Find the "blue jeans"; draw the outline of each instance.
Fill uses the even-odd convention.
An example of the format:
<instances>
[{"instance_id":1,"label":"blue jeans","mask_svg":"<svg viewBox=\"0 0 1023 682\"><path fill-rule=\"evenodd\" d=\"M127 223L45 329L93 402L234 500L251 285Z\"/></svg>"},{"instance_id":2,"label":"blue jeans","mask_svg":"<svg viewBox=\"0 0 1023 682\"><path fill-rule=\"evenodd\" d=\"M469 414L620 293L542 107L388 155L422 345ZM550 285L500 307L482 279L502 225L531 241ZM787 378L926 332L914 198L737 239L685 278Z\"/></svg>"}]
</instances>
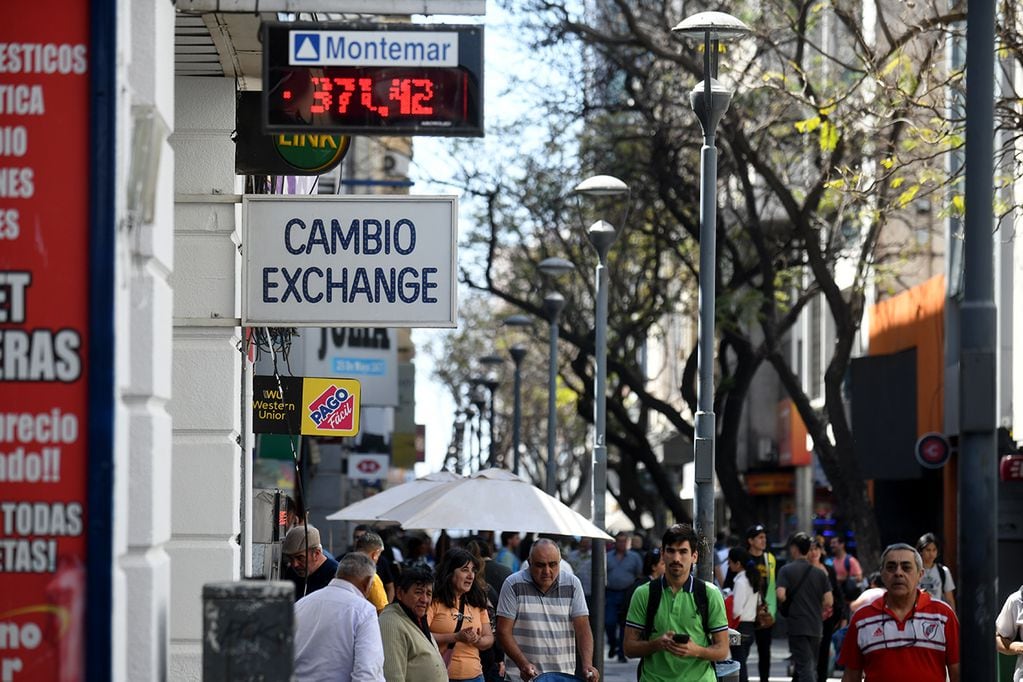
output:
<instances>
[{"instance_id":1,"label":"blue jeans","mask_svg":"<svg viewBox=\"0 0 1023 682\"><path fill-rule=\"evenodd\" d=\"M619 632L619 627L618 616L620 607L625 595L626 590L618 590L606 589L605 616L605 626L608 643L612 651L617 651L621 644L623 637L623 633Z\"/></svg>"},{"instance_id":2,"label":"blue jeans","mask_svg":"<svg viewBox=\"0 0 1023 682\"><path fill-rule=\"evenodd\" d=\"M479 676L462 680L458 680L450 679L450 682L485 682L484 675L479 675Z\"/></svg>"}]
</instances>

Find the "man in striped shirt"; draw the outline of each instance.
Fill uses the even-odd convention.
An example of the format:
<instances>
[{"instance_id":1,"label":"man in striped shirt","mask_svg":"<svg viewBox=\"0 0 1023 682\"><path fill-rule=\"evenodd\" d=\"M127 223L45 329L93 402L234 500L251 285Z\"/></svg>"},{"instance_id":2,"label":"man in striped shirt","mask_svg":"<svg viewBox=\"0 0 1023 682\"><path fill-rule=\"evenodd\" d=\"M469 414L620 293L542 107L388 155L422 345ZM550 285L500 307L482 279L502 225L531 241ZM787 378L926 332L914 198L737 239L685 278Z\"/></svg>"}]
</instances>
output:
<instances>
[{"instance_id":1,"label":"man in striped shirt","mask_svg":"<svg viewBox=\"0 0 1023 682\"><path fill-rule=\"evenodd\" d=\"M859 609L853 617L843 643L839 663L845 666L843 682L859 682L865 678L869 682L893 682L907 679L907 671L912 671L912 679L917 682L944 682L946 678L952 682L959 682L959 623L953 610L943 602L931 599L930 595L917 589L924 570L922 558L912 546L900 543L888 547L881 556L882 578L887 590L884 595Z\"/></svg>"},{"instance_id":2,"label":"man in striped shirt","mask_svg":"<svg viewBox=\"0 0 1023 682\"><path fill-rule=\"evenodd\" d=\"M575 672L577 647L585 678L590 682L598 682L598 672L592 665L594 646L582 584L577 577L560 572L561 553L557 545L551 540L542 538L533 543L529 556L529 567L509 576L501 590L497 611L497 637L506 655L514 661L524 682L528 682L541 673L558 672L571 675Z\"/></svg>"}]
</instances>

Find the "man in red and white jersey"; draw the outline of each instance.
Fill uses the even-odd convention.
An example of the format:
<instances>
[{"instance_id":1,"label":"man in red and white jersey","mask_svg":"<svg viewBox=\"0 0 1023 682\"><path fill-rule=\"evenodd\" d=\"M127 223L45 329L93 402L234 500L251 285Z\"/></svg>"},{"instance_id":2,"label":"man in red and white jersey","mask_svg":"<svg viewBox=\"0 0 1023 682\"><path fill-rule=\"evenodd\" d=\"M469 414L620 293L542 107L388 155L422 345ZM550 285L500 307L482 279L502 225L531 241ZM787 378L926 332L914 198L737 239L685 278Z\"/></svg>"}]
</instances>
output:
<instances>
[{"instance_id":1,"label":"man in red and white jersey","mask_svg":"<svg viewBox=\"0 0 1023 682\"><path fill-rule=\"evenodd\" d=\"M888 547L882 555L882 579L887 589L886 594L855 612L843 642L839 663L845 667L842 682L859 682L865 678L867 682L893 682L906 680L907 671L911 671L914 682L945 682L946 678L952 682L959 682L959 624L954 611L946 604L917 589L923 573L922 557L911 545L899 543Z\"/></svg>"}]
</instances>

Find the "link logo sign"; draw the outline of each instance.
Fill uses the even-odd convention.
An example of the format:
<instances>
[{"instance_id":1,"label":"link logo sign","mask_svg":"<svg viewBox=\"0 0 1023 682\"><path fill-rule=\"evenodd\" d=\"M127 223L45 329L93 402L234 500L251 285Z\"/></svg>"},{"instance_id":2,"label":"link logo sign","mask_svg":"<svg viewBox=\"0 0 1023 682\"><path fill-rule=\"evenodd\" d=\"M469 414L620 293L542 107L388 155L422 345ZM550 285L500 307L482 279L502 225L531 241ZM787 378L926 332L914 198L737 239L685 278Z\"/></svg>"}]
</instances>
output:
<instances>
[{"instance_id":1,"label":"link logo sign","mask_svg":"<svg viewBox=\"0 0 1023 682\"><path fill-rule=\"evenodd\" d=\"M368 327L455 327L456 321L457 198L452 196L431 197L417 196L387 197L250 195L243 199L244 232L243 253L243 324L247 326Z\"/></svg>"}]
</instances>

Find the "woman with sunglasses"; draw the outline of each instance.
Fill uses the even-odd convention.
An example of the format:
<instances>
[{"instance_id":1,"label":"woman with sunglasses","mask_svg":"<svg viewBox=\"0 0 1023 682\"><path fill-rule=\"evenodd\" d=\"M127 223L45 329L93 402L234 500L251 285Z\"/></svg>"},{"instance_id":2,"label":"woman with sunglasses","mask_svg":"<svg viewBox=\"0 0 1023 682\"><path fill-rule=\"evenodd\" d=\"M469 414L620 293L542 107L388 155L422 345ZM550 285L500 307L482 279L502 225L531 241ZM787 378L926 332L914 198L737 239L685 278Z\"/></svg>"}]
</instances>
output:
<instances>
[{"instance_id":1,"label":"woman with sunglasses","mask_svg":"<svg viewBox=\"0 0 1023 682\"><path fill-rule=\"evenodd\" d=\"M437 573L433 599L428 615L430 627L447 665L449 681L484 682L480 651L488 649L494 642L494 636L487 609L487 597L476 576L481 568L478 559L465 549L456 548L450 550L444 555Z\"/></svg>"}]
</instances>

